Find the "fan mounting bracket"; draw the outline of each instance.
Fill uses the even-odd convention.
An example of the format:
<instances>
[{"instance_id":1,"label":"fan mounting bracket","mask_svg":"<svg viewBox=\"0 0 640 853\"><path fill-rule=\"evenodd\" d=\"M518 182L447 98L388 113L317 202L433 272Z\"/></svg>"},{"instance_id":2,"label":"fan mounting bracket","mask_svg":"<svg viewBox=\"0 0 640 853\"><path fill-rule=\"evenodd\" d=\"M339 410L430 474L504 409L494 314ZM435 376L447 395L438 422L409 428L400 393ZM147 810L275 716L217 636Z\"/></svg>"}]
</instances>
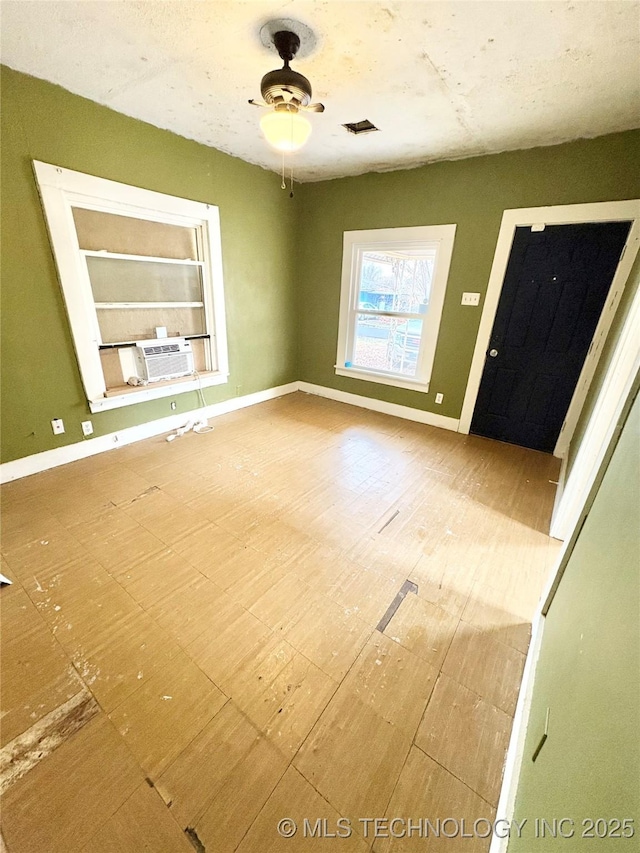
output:
<instances>
[{"instance_id":1,"label":"fan mounting bracket","mask_svg":"<svg viewBox=\"0 0 640 853\"><path fill-rule=\"evenodd\" d=\"M270 19L259 28L259 38L264 47L275 53L279 53L279 49L274 42L276 34L281 32L292 33L297 37L299 45L294 54L299 59L303 59L312 54L318 45L318 39L310 27L298 20L286 18Z\"/></svg>"},{"instance_id":2,"label":"fan mounting bracket","mask_svg":"<svg viewBox=\"0 0 640 853\"><path fill-rule=\"evenodd\" d=\"M293 60L300 46L300 39L294 32L287 30L282 30L275 33L273 39L274 44L279 55L282 60L287 63Z\"/></svg>"}]
</instances>

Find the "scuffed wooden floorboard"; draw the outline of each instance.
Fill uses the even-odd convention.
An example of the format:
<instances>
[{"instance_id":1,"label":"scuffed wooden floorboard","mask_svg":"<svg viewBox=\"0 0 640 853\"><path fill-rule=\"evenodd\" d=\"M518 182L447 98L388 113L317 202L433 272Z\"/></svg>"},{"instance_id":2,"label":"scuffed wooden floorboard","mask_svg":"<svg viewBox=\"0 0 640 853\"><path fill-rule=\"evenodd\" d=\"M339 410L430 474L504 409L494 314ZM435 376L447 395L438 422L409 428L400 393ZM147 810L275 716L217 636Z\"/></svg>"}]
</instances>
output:
<instances>
[{"instance_id":1,"label":"scuffed wooden floorboard","mask_svg":"<svg viewBox=\"0 0 640 853\"><path fill-rule=\"evenodd\" d=\"M100 711L99 705L88 691L82 690L66 702L56 708L0 750L0 794L4 794L7 789L87 723L94 716Z\"/></svg>"}]
</instances>

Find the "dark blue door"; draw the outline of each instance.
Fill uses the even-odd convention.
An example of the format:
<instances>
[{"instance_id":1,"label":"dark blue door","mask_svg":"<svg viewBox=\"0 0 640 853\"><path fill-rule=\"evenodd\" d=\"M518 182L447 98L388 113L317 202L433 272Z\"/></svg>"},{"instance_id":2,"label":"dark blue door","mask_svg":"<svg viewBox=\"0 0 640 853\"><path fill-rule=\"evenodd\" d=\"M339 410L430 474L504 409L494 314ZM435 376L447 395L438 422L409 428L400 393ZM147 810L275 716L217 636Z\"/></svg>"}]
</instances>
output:
<instances>
[{"instance_id":1,"label":"dark blue door","mask_svg":"<svg viewBox=\"0 0 640 853\"><path fill-rule=\"evenodd\" d=\"M612 282L631 224L626 222L547 226L543 231L532 231L530 227L518 227L516 231L490 341L471 427L472 433L548 452L553 451Z\"/></svg>"}]
</instances>

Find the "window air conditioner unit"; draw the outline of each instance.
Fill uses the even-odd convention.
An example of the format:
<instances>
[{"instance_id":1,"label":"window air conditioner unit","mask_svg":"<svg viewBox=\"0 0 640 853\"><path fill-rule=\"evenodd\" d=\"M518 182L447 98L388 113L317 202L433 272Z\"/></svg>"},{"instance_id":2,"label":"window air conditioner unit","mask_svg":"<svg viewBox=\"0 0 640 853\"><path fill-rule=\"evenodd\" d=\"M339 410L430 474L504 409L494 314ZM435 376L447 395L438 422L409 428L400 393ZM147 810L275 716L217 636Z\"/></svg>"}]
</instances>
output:
<instances>
[{"instance_id":1,"label":"window air conditioner unit","mask_svg":"<svg viewBox=\"0 0 640 853\"><path fill-rule=\"evenodd\" d=\"M182 338L165 338L156 340L137 341L134 347L120 348L119 352L123 376L127 383L132 377L148 383L174 379L194 374L194 366L191 342Z\"/></svg>"}]
</instances>

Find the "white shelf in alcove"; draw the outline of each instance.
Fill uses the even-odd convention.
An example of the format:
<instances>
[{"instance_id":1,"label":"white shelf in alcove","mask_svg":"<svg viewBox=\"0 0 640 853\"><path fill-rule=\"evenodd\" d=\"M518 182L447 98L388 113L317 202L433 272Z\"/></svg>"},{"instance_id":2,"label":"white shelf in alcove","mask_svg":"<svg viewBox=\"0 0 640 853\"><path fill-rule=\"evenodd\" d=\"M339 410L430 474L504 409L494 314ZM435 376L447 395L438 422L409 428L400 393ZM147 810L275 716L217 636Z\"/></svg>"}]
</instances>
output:
<instances>
[{"instance_id":1,"label":"white shelf in alcove","mask_svg":"<svg viewBox=\"0 0 640 853\"><path fill-rule=\"evenodd\" d=\"M191 259L179 259L127 254L113 253L103 250L82 250L81 248L80 253L86 257L91 257L113 259L148 262L196 266L199 267L204 267L204 261L200 261Z\"/></svg>"},{"instance_id":2,"label":"white shelf in alcove","mask_svg":"<svg viewBox=\"0 0 640 853\"><path fill-rule=\"evenodd\" d=\"M169 309L186 308L200 308L204 307L204 302L123 302L119 303L94 303L97 310L124 309L142 309L165 308Z\"/></svg>"}]
</instances>

